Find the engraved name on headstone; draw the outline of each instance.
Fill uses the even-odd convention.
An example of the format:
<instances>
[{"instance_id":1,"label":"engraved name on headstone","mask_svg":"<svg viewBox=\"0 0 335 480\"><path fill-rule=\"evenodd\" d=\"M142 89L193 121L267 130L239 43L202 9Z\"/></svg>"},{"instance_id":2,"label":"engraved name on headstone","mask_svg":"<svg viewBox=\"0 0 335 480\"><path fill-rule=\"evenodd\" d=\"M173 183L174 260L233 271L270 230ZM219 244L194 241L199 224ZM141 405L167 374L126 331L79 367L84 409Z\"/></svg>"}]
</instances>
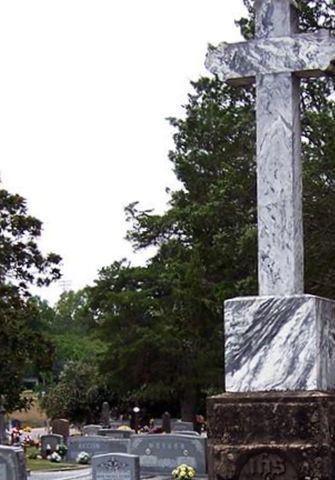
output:
<instances>
[{"instance_id":1,"label":"engraved name on headstone","mask_svg":"<svg viewBox=\"0 0 335 480\"><path fill-rule=\"evenodd\" d=\"M130 440L126 439L118 439L105 437L96 435L97 436L77 436L69 437L68 444L67 461L75 461L79 453L84 451L85 452L92 456L94 455L110 453L128 453Z\"/></svg>"},{"instance_id":2,"label":"engraved name on headstone","mask_svg":"<svg viewBox=\"0 0 335 480\"><path fill-rule=\"evenodd\" d=\"M91 464L92 464L92 474L93 480L140 480L139 457L135 455L123 454L113 454L108 454L93 456Z\"/></svg>"},{"instance_id":3,"label":"engraved name on headstone","mask_svg":"<svg viewBox=\"0 0 335 480\"><path fill-rule=\"evenodd\" d=\"M186 464L195 468L198 474L206 474L206 439L202 437L187 436L174 434L158 434L150 435L144 435L131 437L130 453L140 456L140 461L141 473L158 475L171 474L171 470L181 464Z\"/></svg>"}]
</instances>

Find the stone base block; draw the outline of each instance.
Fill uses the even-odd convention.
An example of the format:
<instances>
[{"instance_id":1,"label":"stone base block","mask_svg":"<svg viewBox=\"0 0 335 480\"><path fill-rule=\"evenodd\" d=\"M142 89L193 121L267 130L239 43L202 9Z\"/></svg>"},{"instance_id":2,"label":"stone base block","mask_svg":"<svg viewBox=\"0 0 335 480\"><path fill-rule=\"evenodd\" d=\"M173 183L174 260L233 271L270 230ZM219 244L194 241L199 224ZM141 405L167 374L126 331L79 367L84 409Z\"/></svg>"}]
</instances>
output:
<instances>
[{"instance_id":1,"label":"stone base block","mask_svg":"<svg viewBox=\"0 0 335 480\"><path fill-rule=\"evenodd\" d=\"M226 391L234 392L286 390L323 390L327 391L335 389L335 301L309 295L298 295L287 297L244 297L232 299L225 302L225 347Z\"/></svg>"},{"instance_id":2,"label":"stone base block","mask_svg":"<svg viewBox=\"0 0 335 480\"><path fill-rule=\"evenodd\" d=\"M208 399L208 420L209 480L335 480L335 394L319 392L268 392L266 393L228 393Z\"/></svg>"}]
</instances>

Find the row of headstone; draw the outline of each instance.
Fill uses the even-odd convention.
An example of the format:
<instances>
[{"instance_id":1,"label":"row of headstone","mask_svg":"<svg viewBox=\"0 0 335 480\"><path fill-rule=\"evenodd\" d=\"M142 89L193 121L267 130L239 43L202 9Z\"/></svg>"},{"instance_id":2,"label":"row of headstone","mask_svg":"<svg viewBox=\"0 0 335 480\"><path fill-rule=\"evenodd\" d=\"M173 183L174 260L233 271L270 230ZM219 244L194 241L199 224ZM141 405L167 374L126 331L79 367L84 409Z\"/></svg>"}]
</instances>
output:
<instances>
[{"instance_id":1,"label":"row of headstone","mask_svg":"<svg viewBox=\"0 0 335 480\"><path fill-rule=\"evenodd\" d=\"M110 437L114 438L118 438L129 439L131 435L135 434L135 430L129 430L111 429L102 429L98 430L97 435Z\"/></svg>"},{"instance_id":2,"label":"row of headstone","mask_svg":"<svg viewBox=\"0 0 335 480\"><path fill-rule=\"evenodd\" d=\"M205 474L207 466L206 453L206 438L194 435L174 434L167 435L163 434L150 435L150 434L134 435L127 439L118 439L100 435L90 436L79 436L69 437L68 444L67 461L75 461L79 453L84 452L88 453L92 457L97 455L108 454L111 458L118 453L135 455L139 457L141 474L156 475L170 475L172 470L181 464L185 463L195 468L198 474Z\"/></svg>"},{"instance_id":3,"label":"row of headstone","mask_svg":"<svg viewBox=\"0 0 335 480\"><path fill-rule=\"evenodd\" d=\"M186 431L194 431L194 423L190 422L181 421L176 419L166 419L154 419L154 426L162 427L163 431L167 433L173 432ZM99 433L101 430L102 432L109 431L119 431L118 428L124 425L129 426L129 420L124 422L115 422L111 423L109 428L103 428L103 425L93 424L85 425L82 430L83 435L96 435L100 434L104 435L104 433ZM59 433L53 431L55 433ZM134 431L131 432L134 433Z\"/></svg>"},{"instance_id":4,"label":"row of headstone","mask_svg":"<svg viewBox=\"0 0 335 480\"><path fill-rule=\"evenodd\" d=\"M103 425L93 424L85 425L82 429L83 436L84 435L97 435L100 430L116 430L122 426L126 426L129 427L129 421L120 422L122 421L118 422L114 422L110 423L109 428L103 428Z\"/></svg>"},{"instance_id":5,"label":"row of headstone","mask_svg":"<svg viewBox=\"0 0 335 480\"><path fill-rule=\"evenodd\" d=\"M154 419L153 422L154 426L161 427L165 432L178 431L182 430L187 431L192 431L194 430L194 426L193 422L189 422L183 421L173 418L169 418L169 414L165 413L161 418Z\"/></svg>"}]
</instances>

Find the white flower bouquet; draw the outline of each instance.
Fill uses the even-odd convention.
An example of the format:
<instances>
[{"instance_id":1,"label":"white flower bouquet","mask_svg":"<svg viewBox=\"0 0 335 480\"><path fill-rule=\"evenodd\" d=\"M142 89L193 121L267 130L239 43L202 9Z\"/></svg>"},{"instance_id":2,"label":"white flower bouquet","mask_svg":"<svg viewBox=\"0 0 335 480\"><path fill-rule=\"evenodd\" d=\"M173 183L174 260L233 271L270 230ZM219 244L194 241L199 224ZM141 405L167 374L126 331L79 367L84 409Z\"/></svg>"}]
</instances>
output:
<instances>
[{"instance_id":1,"label":"white flower bouquet","mask_svg":"<svg viewBox=\"0 0 335 480\"><path fill-rule=\"evenodd\" d=\"M83 464L85 465L90 463L90 459L91 459L90 455L86 452L83 451L79 453L76 459L76 462L79 464Z\"/></svg>"},{"instance_id":2,"label":"white flower bouquet","mask_svg":"<svg viewBox=\"0 0 335 480\"><path fill-rule=\"evenodd\" d=\"M185 464L182 464L172 471L172 475L175 480L190 480L194 478L196 473L195 469L194 468L190 466Z\"/></svg>"},{"instance_id":3,"label":"white flower bouquet","mask_svg":"<svg viewBox=\"0 0 335 480\"><path fill-rule=\"evenodd\" d=\"M61 457L57 452L53 452L53 453L47 456L47 460L51 461L49 462L53 462L57 463L61 462L62 458Z\"/></svg>"}]
</instances>

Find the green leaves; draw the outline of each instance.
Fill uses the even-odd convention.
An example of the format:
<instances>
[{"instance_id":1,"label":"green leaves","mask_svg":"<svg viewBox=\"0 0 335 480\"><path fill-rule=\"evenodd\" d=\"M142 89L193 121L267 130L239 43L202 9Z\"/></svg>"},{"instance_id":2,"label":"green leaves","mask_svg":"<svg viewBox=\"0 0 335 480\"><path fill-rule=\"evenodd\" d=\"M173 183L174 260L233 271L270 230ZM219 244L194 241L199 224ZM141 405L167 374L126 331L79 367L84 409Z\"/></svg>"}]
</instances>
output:
<instances>
[{"instance_id":1,"label":"green leaves","mask_svg":"<svg viewBox=\"0 0 335 480\"><path fill-rule=\"evenodd\" d=\"M27 213L27 208L25 200L18 195L13 195L3 189L0 189L0 282L4 282L9 280L19 285L21 291L27 293L28 286L34 284L41 286L48 284L53 280L60 278L60 272L58 265L60 264L61 258L54 253L44 257L38 248L37 241L41 234L41 222Z\"/></svg>"},{"instance_id":2,"label":"green leaves","mask_svg":"<svg viewBox=\"0 0 335 480\"><path fill-rule=\"evenodd\" d=\"M22 381L26 371L36 368L40 373L51 368L53 348L49 341L37 327L39 312L38 304L30 298L29 285L47 285L52 281L60 277L59 265L61 258L54 253L44 256L39 249L37 242L41 233L42 222L28 214L25 200L21 196L11 194L4 189L0 189L0 315L1 319L0 340L0 363L1 367L0 386L0 393L5 396L7 409L21 408L29 406L29 399L20 397L23 388Z\"/></svg>"}]
</instances>

